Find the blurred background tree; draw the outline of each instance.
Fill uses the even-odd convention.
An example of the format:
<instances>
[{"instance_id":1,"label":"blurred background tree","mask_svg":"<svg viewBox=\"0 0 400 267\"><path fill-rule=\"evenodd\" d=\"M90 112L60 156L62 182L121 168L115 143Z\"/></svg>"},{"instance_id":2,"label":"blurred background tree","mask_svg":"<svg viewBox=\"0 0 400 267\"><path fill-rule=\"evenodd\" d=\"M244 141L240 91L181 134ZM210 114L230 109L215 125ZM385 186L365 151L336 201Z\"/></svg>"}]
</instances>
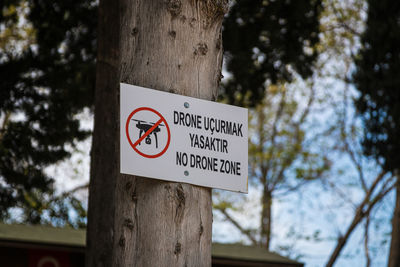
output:
<instances>
[{"instance_id":1,"label":"blurred background tree","mask_svg":"<svg viewBox=\"0 0 400 267\"><path fill-rule=\"evenodd\" d=\"M244 106L254 106L262 101L265 94L267 85L287 82L291 82L294 72L304 78L313 74L313 64L317 57L317 52L314 48L319 39L319 18L322 7L320 0L290 0L282 1L260 0L242 0L233 2L228 15L224 22L223 29L223 44L225 52L225 68L229 74L223 83L221 97L232 104Z\"/></svg>"},{"instance_id":2,"label":"blurred background tree","mask_svg":"<svg viewBox=\"0 0 400 267\"><path fill-rule=\"evenodd\" d=\"M347 244L353 240L354 234L364 230L363 237L366 266L371 266L373 259L369 233L374 222L376 231L380 231L377 214L395 185L395 180L392 173L384 169L379 161L364 157L360 144L362 136L361 126L355 113L352 98L357 95L352 84L351 74L354 69L354 58L360 47L360 37L364 29L367 6L366 1L358 0L347 2L327 0L322 2L323 10L320 16L320 40L312 49L319 55L314 64L314 75L307 80L302 79L301 75L293 75L298 79L292 79L291 84L284 84L285 89L292 88L302 97L293 100L294 105L284 102L292 109L278 109L283 93L273 101L268 101L264 113L259 113L257 107L249 113L253 115L249 125L252 133L249 142L250 148L249 155L251 168L250 185L262 193L259 195L261 206L255 218L259 219L260 223L249 225L240 215L249 213L243 208L250 199L231 196L219 191L215 198L215 208L222 214L221 219L229 222L242 233L246 240L272 249L286 249L278 244L271 248L269 236L273 236L271 224L272 220L264 215L272 213L265 203L275 203L292 192L303 195L300 186L306 185L309 181L320 180L322 187L328 189L324 194L334 196L335 204L327 202L317 204L320 210L331 210L330 206L336 206L333 210L334 214L341 210L348 210L347 220L340 216L329 221L323 228L322 234L327 227L333 227L336 221L340 223L338 233L327 238L334 245L331 254L327 256L327 266L333 266L348 248ZM280 133L274 125L275 120L270 118L287 118L280 121L287 122L291 119L301 125L298 132L304 138L286 139L291 131L286 128ZM291 233L294 239L321 242L325 242L319 230L315 229L314 233L309 234L301 233L297 234ZM283 172L277 172L282 179L276 179L273 174L261 179L270 169L270 165ZM277 87L265 85L267 96L258 102L273 97ZM310 109L311 114L300 112L295 116L292 110L302 104ZM311 166L312 160L299 161L305 152L317 159L313 169L306 166ZM315 88L315 99L304 93L306 89ZM307 174L296 168L298 161L303 169L314 170ZM292 153L294 161L287 161L286 152ZM279 143L270 142L275 139L274 132ZM347 166L345 170L341 169L345 161ZM320 121L321 125L315 127L316 121ZM306 114L303 121L300 114ZM319 222L322 218L313 218ZM266 132L258 131L253 129L261 129ZM282 146L289 150L282 151ZM277 189L271 192L268 188ZM260 184L268 184L264 188ZM255 64L260 63L255 58ZM288 162L294 166L287 166ZM228 75L227 81L232 78ZM285 93L291 94L287 89Z\"/></svg>"},{"instance_id":3,"label":"blurred background tree","mask_svg":"<svg viewBox=\"0 0 400 267\"><path fill-rule=\"evenodd\" d=\"M30 223L45 223L47 217L56 217L69 223L69 208L77 208L79 217L84 217L83 209L73 197L64 201L54 202L54 194L53 177L49 177L45 172L45 167L69 157L76 143L88 137L91 133L82 129L76 115L86 107L92 107L93 98L96 42L97 1L74 1L52 2L37 0L28 1L22 0L1 1L0 26L0 71L1 75L0 86L1 90L0 101L0 218L3 220L12 218L10 211L14 207L23 211L23 221Z\"/></svg>"},{"instance_id":4,"label":"blurred background tree","mask_svg":"<svg viewBox=\"0 0 400 267\"><path fill-rule=\"evenodd\" d=\"M373 156L376 160L382 163L385 169L397 175L396 198L396 204L393 213L392 225L391 246L388 266L392 267L400 265L400 175L399 171L400 155L400 52L400 3L386 0L368 0L368 18L366 24L366 29L362 36L362 46L359 56L356 61L357 68L353 78L360 95L356 102L356 106L362 117L365 129L363 146L367 155Z\"/></svg>"}]
</instances>

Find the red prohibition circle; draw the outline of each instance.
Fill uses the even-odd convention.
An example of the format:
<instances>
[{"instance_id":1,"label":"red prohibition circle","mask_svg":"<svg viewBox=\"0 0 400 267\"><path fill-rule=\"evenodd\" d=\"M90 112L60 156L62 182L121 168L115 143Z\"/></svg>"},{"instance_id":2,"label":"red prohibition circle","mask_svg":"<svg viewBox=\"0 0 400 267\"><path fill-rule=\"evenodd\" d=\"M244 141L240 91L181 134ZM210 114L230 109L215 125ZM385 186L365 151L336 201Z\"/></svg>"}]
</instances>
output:
<instances>
[{"instance_id":1,"label":"red prohibition circle","mask_svg":"<svg viewBox=\"0 0 400 267\"><path fill-rule=\"evenodd\" d=\"M167 122L163 116L157 111L151 108L147 107L140 107L131 112L126 122L126 135L129 143L134 150L139 154L144 157L149 158L155 158L159 157L164 154L167 150L169 146L171 137L170 130ZM162 121L163 123L164 121L167 130L168 136L167 144L163 150L157 154L153 155L149 155L142 152L138 150L134 144L131 140L129 134L129 124L133 115L140 111L144 111L142 110L146 110L154 113L158 115Z\"/></svg>"}]
</instances>

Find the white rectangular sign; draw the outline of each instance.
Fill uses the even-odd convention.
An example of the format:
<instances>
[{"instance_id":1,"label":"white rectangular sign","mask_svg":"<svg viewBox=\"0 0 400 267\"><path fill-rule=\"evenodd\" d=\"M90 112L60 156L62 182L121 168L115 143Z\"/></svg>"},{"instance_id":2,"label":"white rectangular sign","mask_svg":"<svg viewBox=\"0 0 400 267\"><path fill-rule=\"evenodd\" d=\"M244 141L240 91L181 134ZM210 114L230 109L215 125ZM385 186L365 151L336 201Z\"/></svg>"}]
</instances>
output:
<instances>
[{"instance_id":1,"label":"white rectangular sign","mask_svg":"<svg viewBox=\"0 0 400 267\"><path fill-rule=\"evenodd\" d=\"M248 165L248 113L247 109L164 92L121 83L120 88L120 141L121 173L129 174L171 181L188 183L201 186L224 189L247 193Z\"/></svg>"}]
</instances>

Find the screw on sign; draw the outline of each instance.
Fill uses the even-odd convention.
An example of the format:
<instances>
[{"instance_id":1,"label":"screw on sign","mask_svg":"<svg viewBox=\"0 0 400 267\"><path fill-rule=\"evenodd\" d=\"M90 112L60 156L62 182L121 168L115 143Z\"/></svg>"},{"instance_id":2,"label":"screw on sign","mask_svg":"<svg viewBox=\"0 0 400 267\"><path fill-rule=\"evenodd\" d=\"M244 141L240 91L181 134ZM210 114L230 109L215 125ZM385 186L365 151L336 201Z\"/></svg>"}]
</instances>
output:
<instances>
[{"instance_id":1,"label":"screw on sign","mask_svg":"<svg viewBox=\"0 0 400 267\"><path fill-rule=\"evenodd\" d=\"M155 158L159 157L165 153L169 147L171 136L168 124L164 117L157 111L148 107L140 107L131 112L127 119L125 128L128 141L131 147L140 155L147 158Z\"/></svg>"}]
</instances>

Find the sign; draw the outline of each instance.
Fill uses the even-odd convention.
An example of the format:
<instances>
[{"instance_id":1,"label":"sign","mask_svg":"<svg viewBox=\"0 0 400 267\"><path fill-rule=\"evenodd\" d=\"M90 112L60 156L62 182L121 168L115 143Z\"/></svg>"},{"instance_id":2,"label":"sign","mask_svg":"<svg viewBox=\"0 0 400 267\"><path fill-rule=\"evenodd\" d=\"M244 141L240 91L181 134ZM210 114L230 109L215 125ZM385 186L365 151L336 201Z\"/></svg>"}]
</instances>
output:
<instances>
[{"instance_id":1,"label":"sign","mask_svg":"<svg viewBox=\"0 0 400 267\"><path fill-rule=\"evenodd\" d=\"M66 252L62 251L50 250L34 249L30 249L29 252L29 258L28 262L29 262L28 266L31 267L69 267L71 266L70 261L70 254Z\"/></svg>"},{"instance_id":2,"label":"sign","mask_svg":"<svg viewBox=\"0 0 400 267\"><path fill-rule=\"evenodd\" d=\"M121 173L171 181L188 183L201 186L223 189L247 193L248 165L248 110L243 108L164 92L121 83L120 88L120 169Z\"/></svg>"}]
</instances>

